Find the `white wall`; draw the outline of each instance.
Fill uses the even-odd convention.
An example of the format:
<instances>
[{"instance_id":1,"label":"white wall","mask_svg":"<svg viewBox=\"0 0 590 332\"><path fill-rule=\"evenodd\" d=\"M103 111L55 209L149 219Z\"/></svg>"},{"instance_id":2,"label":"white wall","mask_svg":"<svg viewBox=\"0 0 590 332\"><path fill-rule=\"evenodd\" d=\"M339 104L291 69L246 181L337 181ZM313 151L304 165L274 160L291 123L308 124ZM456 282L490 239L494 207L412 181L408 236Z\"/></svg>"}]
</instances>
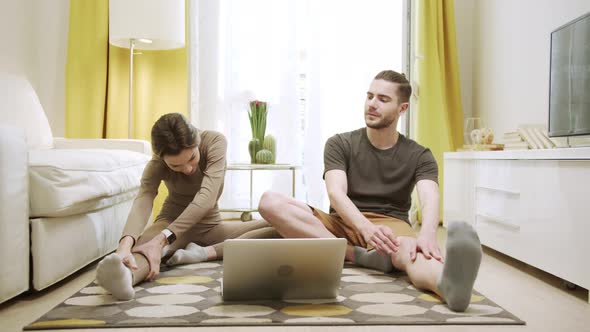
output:
<instances>
[{"instance_id":1,"label":"white wall","mask_svg":"<svg viewBox=\"0 0 590 332\"><path fill-rule=\"evenodd\" d=\"M69 0L34 0L37 25L34 32L36 40L36 52L33 59L36 66L38 83L37 90L40 100L48 117L54 136L63 137L65 133L65 72L69 17Z\"/></svg>"},{"instance_id":2,"label":"white wall","mask_svg":"<svg viewBox=\"0 0 590 332\"><path fill-rule=\"evenodd\" d=\"M537 123L546 125L548 117L549 48L550 32L567 22L590 11L590 0L566 0L562 1L548 0L513 0L475 1L472 9L469 0L455 0L459 59L464 105L467 115L468 105L472 105L473 115L482 117L485 125L493 129L497 137L506 132L515 130L519 124ZM468 43L473 44L470 51Z\"/></svg>"},{"instance_id":3,"label":"white wall","mask_svg":"<svg viewBox=\"0 0 590 332\"><path fill-rule=\"evenodd\" d=\"M464 116L466 118L471 116L473 112L472 96L473 72L473 52L474 46L473 33L473 23L474 25L473 15L476 3L472 0L455 0L456 38L461 87L462 105Z\"/></svg>"},{"instance_id":4,"label":"white wall","mask_svg":"<svg viewBox=\"0 0 590 332\"><path fill-rule=\"evenodd\" d=\"M10 0L0 0L0 72L7 72L13 74L19 74L27 77L36 88L37 72L33 60L36 47L33 41L35 37L34 33L33 19L33 0L22 0L18 1Z\"/></svg>"},{"instance_id":5,"label":"white wall","mask_svg":"<svg viewBox=\"0 0 590 332\"><path fill-rule=\"evenodd\" d=\"M51 125L54 136L64 136L65 112L64 106L65 100L65 70L67 43L69 0L0 0L0 72L8 72L26 76L36 90Z\"/></svg>"}]
</instances>

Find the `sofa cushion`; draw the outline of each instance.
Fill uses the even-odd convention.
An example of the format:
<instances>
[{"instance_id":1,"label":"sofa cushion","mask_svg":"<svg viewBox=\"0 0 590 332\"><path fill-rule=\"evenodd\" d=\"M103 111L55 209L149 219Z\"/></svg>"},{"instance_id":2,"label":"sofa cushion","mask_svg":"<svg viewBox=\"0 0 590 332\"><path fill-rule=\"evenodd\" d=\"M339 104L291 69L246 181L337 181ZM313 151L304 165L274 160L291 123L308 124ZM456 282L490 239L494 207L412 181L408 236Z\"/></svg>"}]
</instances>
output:
<instances>
[{"instance_id":1,"label":"sofa cushion","mask_svg":"<svg viewBox=\"0 0 590 332\"><path fill-rule=\"evenodd\" d=\"M29 179L30 217L46 217L67 216L91 211L107 207L132 198L140 184L140 179L144 168L150 157L145 154L124 150L88 149L52 149L48 150L29 150Z\"/></svg>"},{"instance_id":2,"label":"sofa cushion","mask_svg":"<svg viewBox=\"0 0 590 332\"><path fill-rule=\"evenodd\" d=\"M0 123L25 129L28 149L50 149L53 145L53 138L51 129L49 123L36 93L26 78L9 74L0 74Z\"/></svg>"}]
</instances>

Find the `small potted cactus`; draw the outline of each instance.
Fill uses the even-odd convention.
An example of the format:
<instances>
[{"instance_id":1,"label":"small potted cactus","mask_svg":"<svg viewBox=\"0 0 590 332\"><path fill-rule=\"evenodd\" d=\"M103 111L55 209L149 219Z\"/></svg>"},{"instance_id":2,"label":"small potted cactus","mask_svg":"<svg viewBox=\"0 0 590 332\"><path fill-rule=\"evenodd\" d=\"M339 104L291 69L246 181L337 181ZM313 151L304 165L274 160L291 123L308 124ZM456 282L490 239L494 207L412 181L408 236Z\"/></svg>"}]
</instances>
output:
<instances>
[{"instance_id":1,"label":"small potted cactus","mask_svg":"<svg viewBox=\"0 0 590 332\"><path fill-rule=\"evenodd\" d=\"M276 147L276 141L273 136L269 135L265 136L266 129L267 109L268 111L267 102L256 100L250 102L248 112L252 133L252 138L249 142L248 147L251 163L268 164L275 163Z\"/></svg>"},{"instance_id":2,"label":"small potted cactus","mask_svg":"<svg viewBox=\"0 0 590 332\"><path fill-rule=\"evenodd\" d=\"M270 163L274 164L275 163L276 153L276 141L273 135L266 135L262 144L262 150L260 151L265 150L270 151L271 155L270 154L271 159Z\"/></svg>"}]
</instances>

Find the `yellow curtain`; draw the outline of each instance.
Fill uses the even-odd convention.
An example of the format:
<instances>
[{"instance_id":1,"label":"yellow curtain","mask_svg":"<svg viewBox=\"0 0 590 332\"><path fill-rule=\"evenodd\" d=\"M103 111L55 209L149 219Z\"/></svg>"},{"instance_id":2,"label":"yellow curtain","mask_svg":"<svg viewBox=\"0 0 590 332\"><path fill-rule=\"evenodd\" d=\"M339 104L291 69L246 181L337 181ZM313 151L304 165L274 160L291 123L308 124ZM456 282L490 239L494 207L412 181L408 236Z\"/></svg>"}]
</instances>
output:
<instances>
[{"instance_id":1,"label":"yellow curtain","mask_svg":"<svg viewBox=\"0 0 590 332\"><path fill-rule=\"evenodd\" d=\"M423 0L416 3L416 29L417 35L416 52L416 75L419 88L419 95L413 120L413 136L416 141L425 146L430 148L436 158L439 168L439 188L441 200L440 218L442 218L444 172L443 167L443 152L454 151L463 145L463 114L462 110L455 33L454 0Z\"/></svg>"},{"instance_id":2,"label":"yellow curtain","mask_svg":"<svg viewBox=\"0 0 590 332\"><path fill-rule=\"evenodd\" d=\"M100 138L105 136L104 127L106 105L108 56L108 1L96 1L70 0L70 7L66 75L65 122L65 136L72 138Z\"/></svg>"},{"instance_id":3,"label":"yellow curtain","mask_svg":"<svg viewBox=\"0 0 590 332\"><path fill-rule=\"evenodd\" d=\"M69 34L66 69L66 136L73 138L128 138L129 65L129 49L115 47L108 44L108 0L93 1L81 0L70 0ZM186 47L181 49L161 51L135 51L143 53L134 56L133 95L133 131L130 137L150 141L150 133L153 123L163 114L174 112L182 113L188 116L188 78L187 51ZM167 193L166 187L162 184L153 211L158 212Z\"/></svg>"},{"instance_id":4,"label":"yellow curtain","mask_svg":"<svg viewBox=\"0 0 590 332\"><path fill-rule=\"evenodd\" d=\"M134 56L133 95L133 130L132 137L149 141L151 128L154 122L163 114L174 112L181 113L188 117L188 76L186 47L182 49L162 51L150 51L140 50L141 54ZM109 46L108 91L106 119L106 126L107 138L127 138L128 133L129 69L129 49Z\"/></svg>"}]
</instances>

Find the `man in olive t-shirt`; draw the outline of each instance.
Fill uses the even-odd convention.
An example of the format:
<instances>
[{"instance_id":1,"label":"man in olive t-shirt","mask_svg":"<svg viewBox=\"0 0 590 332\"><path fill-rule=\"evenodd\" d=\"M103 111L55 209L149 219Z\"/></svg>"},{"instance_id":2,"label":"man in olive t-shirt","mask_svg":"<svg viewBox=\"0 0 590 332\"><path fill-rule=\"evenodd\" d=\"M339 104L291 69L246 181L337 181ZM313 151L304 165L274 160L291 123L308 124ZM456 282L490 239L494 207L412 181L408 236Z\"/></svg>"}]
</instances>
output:
<instances>
[{"instance_id":1,"label":"man in olive t-shirt","mask_svg":"<svg viewBox=\"0 0 590 332\"><path fill-rule=\"evenodd\" d=\"M331 170L340 170L346 173L348 191L347 195L354 204L360 211L378 213L409 222L408 214L411 204L411 194L415 184L421 180L429 180L438 183L438 171L437 164L430 150L399 134L396 144L389 148L379 149L372 145L368 138L366 127L357 130L335 135L326 142L324 153L324 175ZM331 207L330 212L336 212Z\"/></svg>"},{"instance_id":2,"label":"man in olive t-shirt","mask_svg":"<svg viewBox=\"0 0 590 332\"><path fill-rule=\"evenodd\" d=\"M438 174L436 161L429 150L398 133L396 128L400 116L408 109L411 87L404 75L393 71L382 71L373 80L366 95L364 116L366 127L350 132L335 135L327 141L324 153L324 177L330 201L330 215L280 193L267 192L263 194L259 206L260 213L284 237L347 238L349 245L346 251L346 259L360 265L388 272L395 268L406 272L414 286L434 292L444 299L452 310L463 311L468 307L473 286L481 259L481 247L476 232L468 223L454 222L449 225L445 259L441 255L436 238L439 216ZM423 217L421 230L417 235L407 220L413 188L416 187L421 204Z\"/></svg>"}]
</instances>

